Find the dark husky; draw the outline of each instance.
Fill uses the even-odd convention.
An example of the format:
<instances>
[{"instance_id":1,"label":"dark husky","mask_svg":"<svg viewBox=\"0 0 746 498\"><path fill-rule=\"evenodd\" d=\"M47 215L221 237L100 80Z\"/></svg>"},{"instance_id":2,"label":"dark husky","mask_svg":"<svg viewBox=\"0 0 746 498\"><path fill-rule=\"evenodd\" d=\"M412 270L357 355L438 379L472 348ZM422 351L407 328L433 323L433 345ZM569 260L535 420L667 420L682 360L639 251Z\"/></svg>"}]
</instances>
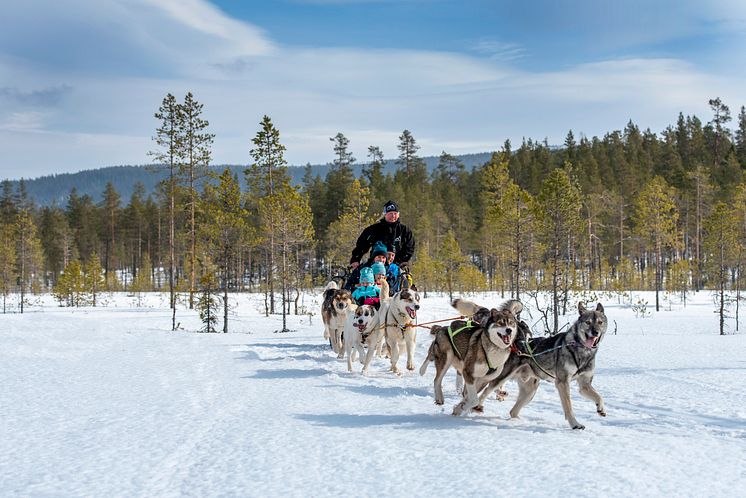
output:
<instances>
[{"instance_id":1,"label":"dark husky","mask_svg":"<svg viewBox=\"0 0 746 498\"><path fill-rule=\"evenodd\" d=\"M427 355L420 369L420 374L424 375L431 360L436 363L436 376L434 382L435 404L443 404L442 380L449 367L453 366L464 380L463 401L454 407L454 415L466 413L477 405L477 395L480 389L501 372L504 363L509 357L512 344L518 331L517 316L523 308L520 302L513 300L506 303L499 309L489 309L461 299L457 299L451 304L465 315L473 316L469 321L454 320L449 327L433 327L431 333L434 338Z\"/></svg>"},{"instance_id":2,"label":"dark husky","mask_svg":"<svg viewBox=\"0 0 746 498\"><path fill-rule=\"evenodd\" d=\"M511 417L517 418L522 408L531 401L537 391L540 380L549 380L554 382L559 394L566 419L573 429L585 429L574 416L570 395L570 381L577 380L580 394L595 402L599 416L606 416L603 399L592 386L597 348L607 329L607 319L602 305L598 304L595 310L587 310L582 303L578 303L579 317L568 331L549 337L538 338L527 342L522 352L514 352L504 365L501 373L489 383L479 397L479 407L489 394L510 378L516 379L519 385L518 399L510 412Z\"/></svg>"}]
</instances>

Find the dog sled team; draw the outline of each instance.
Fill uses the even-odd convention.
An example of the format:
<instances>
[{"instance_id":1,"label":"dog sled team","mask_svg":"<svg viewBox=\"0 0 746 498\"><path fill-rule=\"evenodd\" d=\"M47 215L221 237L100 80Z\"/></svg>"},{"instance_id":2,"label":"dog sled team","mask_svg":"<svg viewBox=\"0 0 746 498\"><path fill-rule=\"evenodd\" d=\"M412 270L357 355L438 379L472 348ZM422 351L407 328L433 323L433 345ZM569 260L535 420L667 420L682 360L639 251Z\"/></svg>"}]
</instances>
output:
<instances>
[{"instance_id":1,"label":"dog sled team","mask_svg":"<svg viewBox=\"0 0 746 498\"><path fill-rule=\"evenodd\" d=\"M606 416L603 398L592 386L597 348L607 329L607 321L602 304L587 310L582 302L578 306L578 318L568 330L553 336L532 338L528 325L519 319L523 305L515 299L491 309L463 299L455 299L451 304L466 320L456 320L445 326L434 325L430 331L432 341L418 373L425 375L430 363L435 363L434 395L436 405L444 404L442 381L451 366L457 373L457 389L463 398L452 408L455 416L482 411L484 402L496 389L501 402L507 395L502 386L510 379L518 383L518 395L509 415L516 419L523 407L533 399L541 380L553 382L557 390L565 418L572 429L585 429L575 417L570 396L570 382L576 381L581 395L594 402L599 416ZM420 297L406 270L406 265L414 251L414 238L407 227L399 223L397 205L390 200L384 207L384 217L377 223L365 229L358 240L351 259L352 273L342 289L333 281L325 287L322 308L324 336L340 359L346 357L350 373L357 354L362 364L362 374L367 375L373 356L388 356L393 374L401 375L398 363L401 354L406 351L408 370L413 371L417 324L417 313L420 308ZM371 248L371 258L362 266L359 259Z\"/></svg>"}]
</instances>

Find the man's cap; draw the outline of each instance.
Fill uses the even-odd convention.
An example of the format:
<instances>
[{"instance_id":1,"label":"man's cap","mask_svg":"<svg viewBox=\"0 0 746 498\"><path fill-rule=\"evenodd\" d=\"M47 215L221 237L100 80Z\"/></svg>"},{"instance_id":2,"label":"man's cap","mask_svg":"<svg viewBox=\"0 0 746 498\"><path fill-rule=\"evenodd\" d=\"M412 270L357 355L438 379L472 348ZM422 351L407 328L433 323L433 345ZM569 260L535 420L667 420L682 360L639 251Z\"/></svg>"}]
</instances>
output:
<instances>
[{"instance_id":1,"label":"man's cap","mask_svg":"<svg viewBox=\"0 0 746 498\"><path fill-rule=\"evenodd\" d=\"M384 204L384 206L383 210L384 214L390 212L398 212L399 210L397 205L394 201L390 200Z\"/></svg>"}]
</instances>

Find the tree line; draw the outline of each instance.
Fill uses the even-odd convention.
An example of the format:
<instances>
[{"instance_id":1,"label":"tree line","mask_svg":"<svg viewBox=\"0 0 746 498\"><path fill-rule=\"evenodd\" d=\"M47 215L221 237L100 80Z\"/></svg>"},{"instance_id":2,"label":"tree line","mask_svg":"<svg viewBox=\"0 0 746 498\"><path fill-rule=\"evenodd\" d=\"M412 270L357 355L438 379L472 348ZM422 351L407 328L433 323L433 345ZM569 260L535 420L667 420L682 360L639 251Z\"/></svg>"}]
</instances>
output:
<instances>
[{"instance_id":1,"label":"tree line","mask_svg":"<svg viewBox=\"0 0 746 498\"><path fill-rule=\"evenodd\" d=\"M299 290L324 283L329 277L344 272L357 236L364 227L378 219L385 200L397 201L403 221L414 231L418 245L411 270L418 287L424 291L465 292L491 289L527 300L541 291L551 294L551 305L545 315L545 328L555 332L571 291L655 290L656 309L660 309L660 292L718 291L721 334L732 289L740 296L742 264L746 245L746 111L742 105L734 124L729 108L718 98L710 100L710 120L679 114L676 123L657 133L629 122L624 129L589 138L569 131L562 147L526 138L517 148L507 140L484 164L468 170L458 158L444 151L432 173L427 170L412 132L405 129L399 137L395 172L384 172L384 150L370 144L365 158L356 159L343 132L330 138L330 168L324 177L307 168L301 186L290 181L279 131L266 115L248 146L247 165L242 175L210 169L213 138L201 104L189 92L181 102L169 93L155 114L157 124L152 155L165 177L151 193L138 184L125 204L110 183L98 203L72 189L64 206L36 207L19 182L16 192L4 181L1 199L0 287L4 298L53 288L74 263L82 268L99 258L104 289L136 292L169 289L173 329L179 299L192 308L218 294L222 295L223 330L228 330L228 291L263 291L266 314L298 312ZM352 165L363 163L362 175L356 176Z\"/></svg>"}]
</instances>

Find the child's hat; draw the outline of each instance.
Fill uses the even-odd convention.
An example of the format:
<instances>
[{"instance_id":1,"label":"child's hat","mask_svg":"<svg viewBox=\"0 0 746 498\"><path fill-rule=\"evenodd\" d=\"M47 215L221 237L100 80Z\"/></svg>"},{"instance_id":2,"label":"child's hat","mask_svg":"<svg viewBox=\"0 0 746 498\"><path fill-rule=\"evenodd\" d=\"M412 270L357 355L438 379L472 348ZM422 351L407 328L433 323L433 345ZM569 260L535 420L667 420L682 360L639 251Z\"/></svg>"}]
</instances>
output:
<instances>
[{"instance_id":1,"label":"child's hat","mask_svg":"<svg viewBox=\"0 0 746 498\"><path fill-rule=\"evenodd\" d=\"M374 275L378 275L381 274L385 275L386 273L385 265L383 263L379 262L375 262L372 266L372 271Z\"/></svg>"},{"instance_id":2,"label":"child's hat","mask_svg":"<svg viewBox=\"0 0 746 498\"><path fill-rule=\"evenodd\" d=\"M371 254L371 258L375 258L378 254L379 255L387 256L387 245L380 241L376 241L372 248Z\"/></svg>"},{"instance_id":3,"label":"child's hat","mask_svg":"<svg viewBox=\"0 0 746 498\"><path fill-rule=\"evenodd\" d=\"M359 282L362 283L374 283L374 276L373 271L370 267L366 267L361 270L360 274L360 278Z\"/></svg>"}]
</instances>

